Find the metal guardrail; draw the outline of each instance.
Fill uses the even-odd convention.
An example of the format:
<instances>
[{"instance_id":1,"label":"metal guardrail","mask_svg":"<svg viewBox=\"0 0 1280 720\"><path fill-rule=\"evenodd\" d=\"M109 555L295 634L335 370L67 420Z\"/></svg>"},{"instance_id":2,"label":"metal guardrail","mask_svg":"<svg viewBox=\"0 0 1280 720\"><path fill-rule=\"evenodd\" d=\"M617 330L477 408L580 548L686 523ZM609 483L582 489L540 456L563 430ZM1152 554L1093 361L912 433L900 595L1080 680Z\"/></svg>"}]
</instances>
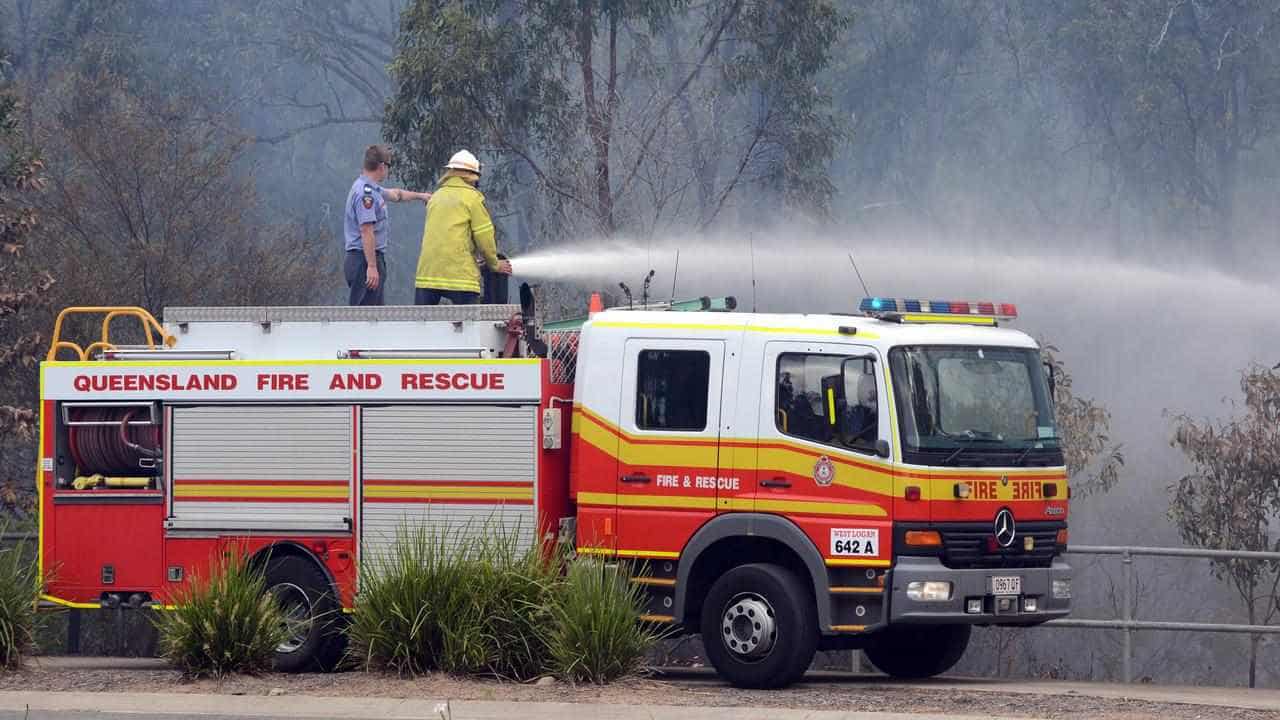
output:
<instances>
[{"instance_id":1,"label":"metal guardrail","mask_svg":"<svg viewBox=\"0 0 1280 720\"><path fill-rule=\"evenodd\" d=\"M1043 626L1120 630L1123 634L1122 678L1125 683L1132 683L1132 636L1134 631L1180 631L1251 634L1280 634L1280 625L1259 625L1139 620L1134 618L1133 577L1133 557L1175 557L1217 560L1230 559L1280 562L1280 552L1127 546L1100 546L1078 545L1069 547L1066 554L1120 556L1122 568L1122 600L1121 617L1113 619L1091 619L1065 618L1046 622Z\"/></svg>"}]
</instances>

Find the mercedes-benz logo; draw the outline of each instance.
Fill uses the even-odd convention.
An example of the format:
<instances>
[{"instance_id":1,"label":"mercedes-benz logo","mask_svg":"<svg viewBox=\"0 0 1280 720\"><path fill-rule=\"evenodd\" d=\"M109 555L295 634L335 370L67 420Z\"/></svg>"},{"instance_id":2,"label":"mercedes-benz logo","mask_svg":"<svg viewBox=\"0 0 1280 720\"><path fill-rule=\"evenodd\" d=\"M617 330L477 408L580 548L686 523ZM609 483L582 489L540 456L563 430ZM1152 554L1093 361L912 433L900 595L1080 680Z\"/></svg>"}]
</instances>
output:
<instances>
[{"instance_id":1,"label":"mercedes-benz logo","mask_svg":"<svg viewBox=\"0 0 1280 720\"><path fill-rule=\"evenodd\" d=\"M996 514L993 525L995 539L1000 546L1006 548L1012 545L1016 536L1016 527L1014 517L1011 511L1007 508L1003 508Z\"/></svg>"}]
</instances>

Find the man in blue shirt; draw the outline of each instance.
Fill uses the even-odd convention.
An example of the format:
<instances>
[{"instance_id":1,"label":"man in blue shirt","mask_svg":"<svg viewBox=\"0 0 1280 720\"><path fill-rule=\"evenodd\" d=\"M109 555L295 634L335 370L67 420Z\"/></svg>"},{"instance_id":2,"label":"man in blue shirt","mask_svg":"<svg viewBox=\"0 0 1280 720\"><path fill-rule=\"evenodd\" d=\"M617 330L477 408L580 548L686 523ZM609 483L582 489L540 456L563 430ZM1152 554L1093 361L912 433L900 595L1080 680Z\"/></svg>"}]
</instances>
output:
<instances>
[{"instance_id":1,"label":"man in blue shirt","mask_svg":"<svg viewBox=\"0 0 1280 720\"><path fill-rule=\"evenodd\" d=\"M389 234L389 226L386 203L419 200L425 203L432 194L385 187L381 185L389 173L392 162L392 153L386 145L371 145L365 151L362 174L355 180L349 192L344 217L344 240L345 246L344 275L349 288L349 304L353 306L364 305L383 305L386 271L384 255Z\"/></svg>"}]
</instances>

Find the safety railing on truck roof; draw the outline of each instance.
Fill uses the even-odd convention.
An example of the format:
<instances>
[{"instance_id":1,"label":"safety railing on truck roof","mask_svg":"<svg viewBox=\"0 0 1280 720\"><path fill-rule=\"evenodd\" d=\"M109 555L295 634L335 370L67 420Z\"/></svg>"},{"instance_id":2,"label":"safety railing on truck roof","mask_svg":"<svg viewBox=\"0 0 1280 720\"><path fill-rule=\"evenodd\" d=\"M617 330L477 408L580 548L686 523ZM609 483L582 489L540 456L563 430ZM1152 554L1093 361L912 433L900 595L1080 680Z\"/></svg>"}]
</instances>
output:
<instances>
[{"instance_id":1,"label":"safety railing on truck roof","mask_svg":"<svg viewBox=\"0 0 1280 720\"><path fill-rule=\"evenodd\" d=\"M146 347L152 350L176 345L176 339L166 331L153 315L143 308L134 306L72 306L61 311L56 320L46 361L55 361L60 350L72 350L79 361L89 360L95 351L107 351L119 349L111 340L111 329L112 321L120 317L135 317L139 322L146 340ZM66 319L74 315L97 315L102 313L101 338L84 346L61 337Z\"/></svg>"}]
</instances>

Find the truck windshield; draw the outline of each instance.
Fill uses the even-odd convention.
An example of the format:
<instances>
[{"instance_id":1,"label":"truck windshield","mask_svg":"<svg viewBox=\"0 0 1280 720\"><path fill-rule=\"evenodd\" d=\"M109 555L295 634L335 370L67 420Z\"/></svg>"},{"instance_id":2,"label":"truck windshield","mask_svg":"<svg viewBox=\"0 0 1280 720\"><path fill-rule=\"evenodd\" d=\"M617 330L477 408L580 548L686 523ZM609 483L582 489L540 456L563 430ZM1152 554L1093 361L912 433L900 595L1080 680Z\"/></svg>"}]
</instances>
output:
<instances>
[{"instance_id":1,"label":"truck windshield","mask_svg":"<svg viewBox=\"0 0 1280 720\"><path fill-rule=\"evenodd\" d=\"M1034 349L966 346L906 346L890 351L890 363L905 461L916 464L937 465L1058 465L1062 461L1048 385L1038 352Z\"/></svg>"}]
</instances>

